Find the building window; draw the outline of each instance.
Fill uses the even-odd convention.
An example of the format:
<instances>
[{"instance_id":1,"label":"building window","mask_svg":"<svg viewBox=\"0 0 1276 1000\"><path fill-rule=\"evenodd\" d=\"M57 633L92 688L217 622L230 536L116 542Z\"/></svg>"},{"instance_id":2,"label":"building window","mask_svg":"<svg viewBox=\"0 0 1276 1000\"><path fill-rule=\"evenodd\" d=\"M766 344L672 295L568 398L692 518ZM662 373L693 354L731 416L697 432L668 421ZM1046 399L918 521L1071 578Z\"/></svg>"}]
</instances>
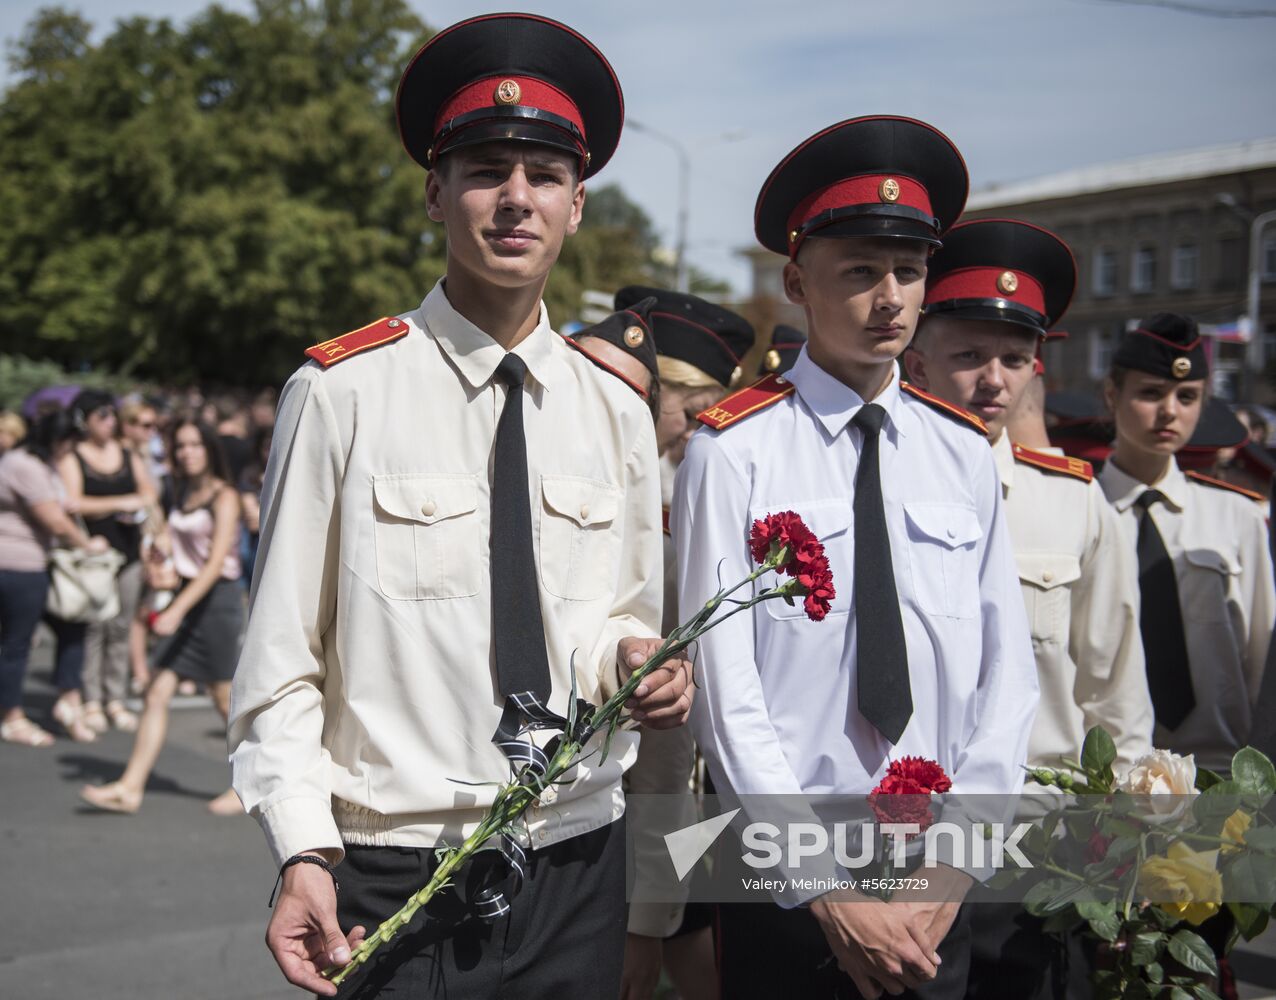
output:
<instances>
[{"instance_id":1,"label":"building window","mask_svg":"<svg viewBox=\"0 0 1276 1000\"><path fill-rule=\"evenodd\" d=\"M1118 264L1116 251L1111 249L1099 249L1094 256L1091 287L1094 296L1109 296L1115 293L1117 285Z\"/></svg>"},{"instance_id":2,"label":"building window","mask_svg":"<svg viewBox=\"0 0 1276 1000\"><path fill-rule=\"evenodd\" d=\"M1139 293L1150 292L1154 290L1156 275L1156 253L1154 247L1145 245L1135 249L1132 255L1131 268L1131 291Z\"/></svg>"},{"instance_id":3,"label":"building window","mask_svg":"<svg viewBox=\"0 0 1276 1000\"><path fill-rule=\"evenodd\" d=\"M1116 338L1098 327L1091 327L1088 333L1089 375L1093 379L1102 379L1109 373Z\"/></svg>"},{"instance_id":4,"label":"building window","mask_svg":"<svg viewBox=\"0 0 1276 1000\"><path fill-rule=\"evenodd\" d=\"M1267 281L1276 281L1276 235L1268 234L1262 240L1261 252L1262 280Z\"/></svg>"},{"instance_id":5,"label":"building window","mask_svg":"<svg viewBox=\"0 0 1276 1000\"><path fill-rule=\"evenodd\" d=\"M1173 253L1171 269L1171 287L1177 290L1183 290L1195 288L1198 282L1199 256L1198 247L1194 244L1183 244L1175 247Z\"/></svg>"}]
</instances>

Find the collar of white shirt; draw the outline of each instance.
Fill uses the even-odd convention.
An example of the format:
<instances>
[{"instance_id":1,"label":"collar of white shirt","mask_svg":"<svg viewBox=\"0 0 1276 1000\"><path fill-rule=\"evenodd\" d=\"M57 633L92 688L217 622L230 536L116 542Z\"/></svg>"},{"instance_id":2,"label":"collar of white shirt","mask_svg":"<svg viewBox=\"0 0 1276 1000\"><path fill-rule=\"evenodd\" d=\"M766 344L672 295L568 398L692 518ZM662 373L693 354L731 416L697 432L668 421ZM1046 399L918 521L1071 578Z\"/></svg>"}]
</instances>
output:
<instances>
[{"instance_id":1,"label":"collar of white shirt","mask_svg":"<svg viewBox=\"0 0 1276 1000\"><path fill-rule=\"evenodd\" d=\"M423 325L438 342L461 374L475 388L480 388L490 381L506 352L492 337L463 316L451 305L444 290L444 279L440 279L422 302L420 312ZM537 325L529 335L515 347L514 353L524 362L535 381L545 388L551 388L564 363L559 352L558 336L551 328L545 307L542 301Z\"/></svg>"},{"instance_id":2,"label":"collar of white shirt","mask_svg":"<svg viewBox=\"0 0 1276 1000\"><path fill-rule=\"evenodd\" d=\"M1004 493L1008 493L1014 485L1016 463L1012 443L1007 432L1004 429L997 439L991 444L994 458L994 462L998 472Z\"/></svg>"},{"instance_id":3,"label":"collar of white shirt","mask_svg":"<svg viewBox=\"0 0 1276 1000\"><path fill-rule=\"evenodd\" d=\"M866 401L853 390L814 362L803 347L792 369L785 376L794 385L801 400L823 426L830 438L836 437L849 423ZM888 434L901 435L905 434L901 418L901 394L897 369L886 387L871 401L886 410Z\"/></svg>"},{"instance_id":4,"label":"collar of white shirt","mask_svg":"<svg viewBox=\"0 0 1276 1000\"><path fill-rule=\"evenodd\" d=\"M1129 509L1144 491L1155 488L1164 495L1170 507L1178 513L1186 507L1188 480L1175 461L1171 460L1165 473L1159 481L1150 486L1130 476L1118 467L1114 461L1109 458L1101 474L1110 496L1115 495L1112 503L1119 512L1123 513Z\"/></svg>"}]
</instances>

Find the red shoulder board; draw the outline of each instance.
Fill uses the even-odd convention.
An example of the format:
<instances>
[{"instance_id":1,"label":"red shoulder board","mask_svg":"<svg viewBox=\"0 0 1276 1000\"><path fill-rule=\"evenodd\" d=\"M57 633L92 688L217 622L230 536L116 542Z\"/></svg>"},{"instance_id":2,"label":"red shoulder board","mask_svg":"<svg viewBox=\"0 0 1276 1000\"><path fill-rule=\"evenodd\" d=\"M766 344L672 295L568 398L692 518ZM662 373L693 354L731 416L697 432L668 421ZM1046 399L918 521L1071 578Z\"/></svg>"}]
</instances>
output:
<instances>
[{"instance_id":1,"label":"red shoulder board","mask_svg":"<svg viewBox=\"0 0 1276 1000\"><path fill-rule=\"evenodd\" d=\"M590 361L596 366L619 379L634 391L645 401L649 399L649 393L634 381L614 367L596 356L569 337L562 337L565 343Z\"/></svg>"},{"instance_id":2,"label":"red shoulder board","mask_svg":"<svg viewBox=\"0 0 1276 1000\"><path fill-rule=\"evenodd\" d=\"M666 507L662 507L662 517L663 533L667 536L671 535L670 520L670 508Z\"/></svg>"},{"instance_id":3,"label":"red shoulder board","mask_svg":"<svg viewBox=\"0 0 1276 1000\"><path fill-rule=\"evenodd\" d=\"M959 407L920 389L908 382L901 382L900 386L903 391L924 402L948 416L987 436L987 428L983 421L975 415Z\"/></svg>"},{"instance_id":4,"label":"red shoulder board","mask_svg":"<svg viewBox=\"0 0 1276 1000\"><path fill-rule=\"evenodd\" d=\"M326 368L364 351L395 341L406 335L410 329L407 323L396 318L383 318L364 327L308 348L304 353Z\"/></svg>"},{"instance_id":5,"label":"red shoulder board","mask_svg":"<svg viewBox=\"0 0 1276 1000\"><path fill-rule=\"evenodd\" d=\"M733 393L715 405L698 414L697 419L703 424L716 430L721 430L793 393L796 389L783 375L769 374L758 381Z\"/></svg>"},{"instance_id":6,"label":"red shoulder board","mask_svg":"<svg viewBox=\"0 0 1276 1000\"><path fill-rule=\"evenodd\" d=\"M1016 460L1048 471L1071 476L1086 482L1093 481L1093 469L1090 463L1081 459L1068 456L1055 455L1034 450L1016 443L1011 446Z\"/></svg>"},{"instance_id":7,"label":"red shoulder board","mask_svg":"<svg viewBox=\"0 0 1276 1000\"><path fill-rule=\"evenodd\" d=\"M1258 493L1227 482L1192 471L1187 471L1185 476L1204 485L1234 492L1252 500L1265 503L1267 498Z\"/></svg>"}]
</instances>

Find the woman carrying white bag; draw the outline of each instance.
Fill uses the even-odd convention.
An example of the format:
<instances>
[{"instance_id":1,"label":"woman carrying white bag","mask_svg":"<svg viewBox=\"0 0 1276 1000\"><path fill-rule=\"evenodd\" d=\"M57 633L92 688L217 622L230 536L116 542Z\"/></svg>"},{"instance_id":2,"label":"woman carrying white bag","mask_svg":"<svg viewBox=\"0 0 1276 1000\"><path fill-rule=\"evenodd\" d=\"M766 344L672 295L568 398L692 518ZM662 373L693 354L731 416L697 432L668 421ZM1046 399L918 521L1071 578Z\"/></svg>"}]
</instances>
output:
<instances>
[{"instance_id":1,"label":"woman carrying white bag","mask_svg":"<svg viewBox=\"0 0 1276 1000\"><path fill-rule=\"evenodd\" d=\"M0 457L0 741L43 748L54 743L53 735L30 720L22 708L22 691L34 630L44 614L50 585L49 554L55 543L83 553L106 554L110 546L102 537L89 537L66 511L66 492L53 464L72 449L80 433L69 415L59 410L37 420L22 444ZM61 634L54 679L60 693L51 713L74 739L94 738L81 720L80 675L83 663L83 642L63 644ZM57 631L82 631L84 625L72 626Z\"/></svg>"}]
</instances>

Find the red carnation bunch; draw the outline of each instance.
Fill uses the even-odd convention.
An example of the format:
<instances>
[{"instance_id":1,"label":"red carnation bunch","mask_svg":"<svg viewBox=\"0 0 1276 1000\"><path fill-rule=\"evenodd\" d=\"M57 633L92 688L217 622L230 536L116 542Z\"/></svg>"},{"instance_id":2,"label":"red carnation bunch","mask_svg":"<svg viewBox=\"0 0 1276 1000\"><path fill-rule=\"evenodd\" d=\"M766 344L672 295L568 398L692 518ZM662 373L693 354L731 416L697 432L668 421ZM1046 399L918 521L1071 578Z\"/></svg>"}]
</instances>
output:
<instances>
[{"instance_id":1,"label":"red carnation bunch","mask_svg":"<svg viewBox=\"0 0 1276 1000\"><path fill-rule=\"evenodd\" d=\"M907 756L890 764L886 774L869 796L868 800L879 822L901 824L916 823L923 832L933 823L933 817L929 801L931 793L942 793L951 789L953 783L939 764L921 757Z\"/></svg>"},{"instance_id":2,"label":"red carnation bunch","mask_svg":"<svg viewBox=\"0 0 1276 1000\"><path fill-rule=\"evenodd\" d=\"M826 616L836 595L831 569L822 544L794 511L782 511L754 521L750 531L749 545L753 560L760 565L779 557L783 559L775 567L777 574L793 576L804 596L804 611L812 621L821 621Z\"/></svg>"}]
</instances>

